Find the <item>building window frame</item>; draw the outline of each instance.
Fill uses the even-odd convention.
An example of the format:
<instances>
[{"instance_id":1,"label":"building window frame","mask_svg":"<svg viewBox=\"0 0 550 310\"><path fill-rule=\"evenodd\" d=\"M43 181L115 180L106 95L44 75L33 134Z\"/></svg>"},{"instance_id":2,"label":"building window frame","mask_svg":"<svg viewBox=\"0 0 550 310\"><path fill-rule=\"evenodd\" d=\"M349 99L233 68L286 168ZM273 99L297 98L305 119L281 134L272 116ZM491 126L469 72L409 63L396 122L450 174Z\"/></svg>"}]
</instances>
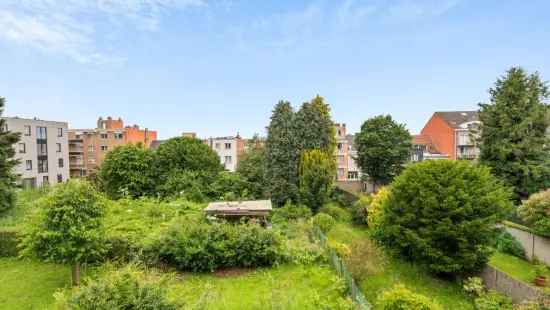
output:
<instances>
[{"instance_id":1,"label":"building window frame","mask_svg":"<svg viewBox=\"0 0 550 310\"><path fill-rule=\"evenodd\" d=\"M57 128L57 137L63 137L63 128L61 127L59 128Z\"/></svg>"},{"instance_id":2,"label":"building window frame","mask_svg":"<svg viewBox=\"0 0 550 310\"><path fill-rule=\"evenodd\" d=\"M27 136L31 136L32 129L31 125L24 125L24 133L25 131L24 135Z\"/></svg>"},{"instance_id":3,"label":"building window frame","mask_svg":"<svg viewBox=\"0 0 550 310\"><path fill-rule=\"evenodd\" d=\"M58 158L58 166L59 168L63 168L64 166L64 162L63 158Z\"/></svg>"},{"instance_id":4,"label":"building window frame","mask_svg":"<svg viewBox=\"0 0 550 310\"><path fill-rule=\"evenodd\" d=\"M36 127L37 139L47 139L47 127L39 126Z\"/></svg>"},{"instance_id":5,"label":"building window frame","mask_svg":"<svg viewBox=\"0 0 550 310\"><path fill-rule=\"evenodd\" d=\"M46 159L38 159L38 173L48 173L48 160Z\"/></svg>"},{"instance_id":6,"label":"building window frame","mask_svg":"<svg viewBox=\"0 0 550 310\"><path fill-rule=\"evenodd\" d=\"M101 133L100 136L100 138L104 140L108 139L108 133Z\"/></svg>"},{"instance_id":7,"label":"building window frame","mask_svg":"<svg viewBox=\"0 0 550 310\"><path fill-rule=\"evenodd\" d=\"M26 160L26 171L32 171L32 160Z\"/></svg>"},{"instance_id":8,"label":"building window frame","mask_svg":"<svg viewBox=\"0 0 550 310\"><path fill-rule=\"evenodd\" d=\"M56 151L59 153L63 152L62 151L62 147L61 143L56 143Z\"/></svg>"},{"instance_id":9,"label":"building window frame","mask_svg":"<svg viewBox=\"0 0 550 310\"><path fill-rule=\"evenodd\" d=\"M19 143L18 145L18 149L20 154L25 154L26 152L26 144L22 142L23 143Z\"/></svg>"},{"instance_id":10,"label":"building window frame","mask_svg":"<svg viewBox=\"0 0 550 310\"><path fill-rule=\"evenodd\" d=\"M225 148L226 150L230 150L231 148L231 143L230 142L226 142L225 144Z\"/></svg>"},{"instance_id":11,"label":"building window frame","mask_svg":"<svg viewBox=\"0 0 550 310\"><path fill-rule=\"evenodd\" d=\"M101 145L101 151L103 152L107 152L108 150L108 146L106 145Z\"/></svg>"}]
</instances>

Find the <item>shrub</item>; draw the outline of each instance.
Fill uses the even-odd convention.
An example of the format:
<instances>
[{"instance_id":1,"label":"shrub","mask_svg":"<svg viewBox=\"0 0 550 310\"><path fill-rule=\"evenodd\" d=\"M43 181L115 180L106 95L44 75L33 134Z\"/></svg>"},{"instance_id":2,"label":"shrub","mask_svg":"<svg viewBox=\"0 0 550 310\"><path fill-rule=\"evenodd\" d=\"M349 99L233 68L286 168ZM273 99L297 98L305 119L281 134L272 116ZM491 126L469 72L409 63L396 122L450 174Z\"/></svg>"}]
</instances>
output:
<instances>
[{"instance_id":1,"label":"shrub","mask_svg":"<svg viewBox=\"0 0 550 310\"><path fill-rule=\"evenodd\" d=\"M163 285L162 281L155 281L134 267L127 267L121 270L114 271L100 278L87 281L81 288L75 289L68 294L58 293L55 295L57 305L59 309L83 309L81 310L93 309L104 310L117 309L170 310L179 308L177 304L167 299L167 293Z\"/></svg>"},{"instance_id":2,"label":"shrub","mask_svg":"<svg viewBox=\"0 0 550 310\"><path fill-rule=\"evenodd\" d=\"M238 174L233 172L223 171L217 174L215 181L211 185L213 194L212 192L213 197L217 200L228 200L245 199L249 198L249 193L248 184L245 179ZM225 199L230 197L234 197L230 199Z\"/></svg>"},{"instance_id":3,"label":"shrub","mask_svg":"<svg viewBox=\"0 0 550 310\"><path fill-rule=\"evenodd\" d=\"M14 228L0 228L0 257L18 256L18 251L17 247L19 241L18 230Z\"/></svg>"},{"instance_id":4,"label":"shrub","mask_svg":"<svg viewBox=\"0 0 550 310\"><path fill-rule=\"evenodd\" d=\"M158 195L163 198L171 198L182 197L189 200L199 202L205 201L207 199L209 192L207 183L211 180L200 172L192 171L184 171L176 170L163 177L165 182L160 182L157 186L156 190Z\"/></svg>"},{"instance_id":5,"label":"shrub","mask_svg":"<svg viewBox=\"0 0 550 310\"><path fill-rule=\"evenodd\" d=\"M149 251L159 259L174 266L179 270L192 271L212 271L221 267L241 267L270 266L280 259L280 237L272 230L267 230L255 224L248 224L236 225L215 223L217 224L193 223L188 220L184 222L177 221L154 243Z\"/></svg>"},{"instance_id":6,"label":"shrub","mask_svg":"<svg viewBox=\"0 0 550 310\"><path fill-rule=\"evenodd\" d=\"M118 198L125 195L133 197L137 197L152 193L155 182L152 175L153 154L152 151L146 148L141 144L136 145L132 144L122 146L118 146L106 154L99 171L99 176L101 189L111 198Z\"/></svg>"},{"instance_id":7,"label":"shrub","mask_svg":"<svg viewBox=\"0 0 550 310\"><path fill-rule=\"evenodd\" d=\"M335 162L333 154L324 152L317 149L307 150L302 153L299 166L299 185L301 200L315 213L327 202L332 192L335 175Z\"/></svg>"},{"instance_id":8,"label":"shrub","mask_svg":"<svg viewBox=\"0 0 550 310\"><path fill-rule=\"evenodd\" d=\"M370 240L365 238L354 241L349 245L349 255L343 256L343 260L347 268L358 282L365 279L369 276L381 273L384 269L385 259L381 250Z\"/></svg>"},{"instance_id":9,"label":"shrub","mask_svg":"<svg viewBox=\"0 0 550 310\"><path fill-rule=\"evenodd\" d=\"M463 289L469 294L475 297L478 297L484 294L485 288L483 284L482 279L478 277L468 277L463 283Z\"/></svg>"},{"instance_id":10,"label":"shrub","mask_svg":"<svg viewBox=\"0 0 550 310\"><path fill-rule=\"evenodd\" d=\"M426 161L411 165L393 182L387 200L384 204L382 220L374 236L385 245L396 250L403 257L426 265L432 272L440 274L465 274L481 270L488 260L491 253L491 247L495 225L503 219L512 207L510 200L511 193L490 172L488 168L474 165L465 161L443 161Z\"/></svg>"},{"instance_id":11,"label":"shrub","mask_svg":"<svg viewBox=\"0 0 550 310\"><path fill-rule=\"evenodd\" d=\"M318 262L324 259L323 255L324 251L320 244L316 242L311 242L312 230L312 225L307 221L300 219L298 219L286 224L284 228L280 231L284 238L282 238L282 243L281 262L288 262L298 264L310 264ZM304 208L309 211L309 208L303 207Z\"/></svg>"},{"instance_id":12,"label":"shrub","mask_svg":"<svg viewBox=\"0 0 550 310\"><path fill-rule=\"evenodd\" d=\"M497 236L495 246L498 251L512 255L521 258L525 258L525 252L523 247L521 243L517 239L504 229L501 229Z\"/></svg>"},{"instance_id":13,"label":"shrub","mask_svg":"<svg viewBox=\"0 0 550 310\"><path fill-rule=\"evenodd\" d=\"M524 221L531 226L536 233L543 236L550 236L550 189L531 195L528 200L524 201L518 210L518 214L522 219Z\"/></svg>"},{"instance_id":14,"label":"shrub","mask_svg":"<svg viewBox=\"0 0 550 310\"><path fill-rule=\"evenodd\" d=\"M368 210L370 205L372 201L372 197L369 195L361 195L358 200L353 203L351 207L352 218L353 222L354 222L358 224L367 224L368 222Z\"/></svg>"},{"instance_id":15,"label":"shrub","mask_svg":"<svg viewBox=\"0 0 550 310\"><path fill-rule=\"evenodd\" d=\"M535 300L526 300L518 304L514 305L513 309L516 310L546 310L550 309L550 297L544 296Z\"/></svg>"},{"instance_id":16,"label":"shrub","mask_svg":"<svg viewBox=\"0 0 550 310\"><path fill-rule=\"evenodd\" d=\"M337 221L343 221L345 222L350 221L351 217L349 211L339 206L334 203L328 203L323 206L319 211L319 212L327 214L331 216Z\"/></svg>"},{"instance_id":17,"label":"shrub","mask_svg":"<svg viewBox=\"0 0 550 310\"><path fill-rule=\"evenodd\" d=\"M382 187L374 196L371 201L369 208L368 206L367 215L368 225L370 229L376 230L380 225L382 221L384 214L384 208L389 196L390 192L389 187Z\"/></svg>"},{"instance_id":18,"label":"shrub","mask_svg":"<svg viewBox=\"0 0 550 310\"><path fill-rule=\"evenodd\" d=\"M319 227L319 228L323 233L327 233L334 227L335 223L335 221L332 216L329 215L324 213L319 213L312 218L312 224L315 226Z\"/></svg>"},{"instance_id":19,"label":"shrub","mask_svg":"<svg viewBox=\"0 0 550 310\"><path fill-rule=\"evenodd\" d=\"M477 310L513 310L511 299L506 296L495 291L492 290L484 294L474 300L474 303Z\"/></svg>"},{"instance_id":20,"label":"shrub","mask_svg":"<svg viewBox=\"0 0 550 310\"><path fill-rule=\"evenodd\" d=\"M310 209L308 207L301 205L295 205L289 202L287 202L283 207L279 208L274 208L272 212L271 218L273 223L280 224L299 219L306 219L310 218L312 214Z\"/></svg>"},{"instance_id":21,"label":"shrub","mask_svg":"<svg viewBox=\"0 0 550 310\"><path fill-rule=\"evenodd\" d=\"M401 284L397 284L390 290L385 291L376 301L377 309L384 310L439 310L443 308L425 296L414 293Z\"/></svg>"}]
</instances>

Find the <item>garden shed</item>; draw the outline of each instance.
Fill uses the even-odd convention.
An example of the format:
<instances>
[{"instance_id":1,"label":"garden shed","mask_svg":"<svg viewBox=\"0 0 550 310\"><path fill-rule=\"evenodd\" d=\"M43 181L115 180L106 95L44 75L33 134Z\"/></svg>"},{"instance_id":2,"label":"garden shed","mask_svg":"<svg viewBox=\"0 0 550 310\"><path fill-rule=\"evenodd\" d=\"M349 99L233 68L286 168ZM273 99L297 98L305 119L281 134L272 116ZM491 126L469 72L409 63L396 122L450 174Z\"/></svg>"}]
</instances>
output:
<instances>
[{"instance_id":1,"label":"garden shed","mask_svg":"<svg viewBox=\"0 0 550 310\"><path fill-rule=\"evenodd\" d=\"M211 216L235 219L239 219L244 217L249 218L255 218L266 222L269 215L272 209L271 200L255 200L253 201L235 201L213 202L208 204L204 211L207 216Z\"/></svg>"}]
</instances>

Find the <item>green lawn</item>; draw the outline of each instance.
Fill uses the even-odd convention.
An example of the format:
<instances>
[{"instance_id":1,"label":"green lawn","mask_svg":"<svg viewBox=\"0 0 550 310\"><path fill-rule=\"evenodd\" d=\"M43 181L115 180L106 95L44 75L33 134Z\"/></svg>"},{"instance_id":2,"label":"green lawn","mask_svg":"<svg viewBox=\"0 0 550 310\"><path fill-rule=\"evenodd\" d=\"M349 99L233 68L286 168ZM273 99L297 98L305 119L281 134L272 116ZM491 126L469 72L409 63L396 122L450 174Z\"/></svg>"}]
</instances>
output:
<instances>
[{"instance_id":1,"label":"green lawn","mask_svg":"<svg viewBox=\"0 0 550 310\"><path fill-rule=\"evenodd\" d=\"M495 268L517 279L527 283L532 283L535 275L534 265L527 261L514 256L499 252L495 252L495 253L491 258L489 264ZM547 272L547 275L550 279L550 272Z\"/></svg>"},{"instance_id":2,"label":"green lawn","mask_svg":"<svg viewBox=\"0 0 550 310\"><path fill-rule=\"evenodd\" d=\"M70 286L70 271L69 267L59 265L42 263L26 260L20 260L13 258L0 258L0 309L8 309L12 310L23 309L46 309L54 302L53 293L57 290L64 287Z\"/></svg>"},{"instance_id":3,"label":"green lawn","mask_svg":"<svg viewBox=\"0 0 550 310\"><path fill-rule=\"evenodd\" d=\"M391 288L398 283L402 283L410 289L416 292L427 296L436 301L447 309L474 309L471 298L464 293L460 285L446 280L439 279L430 275L427 271L413 264L393 258L388 257L383 271L377 274L369 276L359 284L369 302L374 303L379 295L385 290ZM358 238L368 238L368 228L340 222L326 235L330 240L334 240L341 243L349 244Z\"/></svg>"}]
</instances>

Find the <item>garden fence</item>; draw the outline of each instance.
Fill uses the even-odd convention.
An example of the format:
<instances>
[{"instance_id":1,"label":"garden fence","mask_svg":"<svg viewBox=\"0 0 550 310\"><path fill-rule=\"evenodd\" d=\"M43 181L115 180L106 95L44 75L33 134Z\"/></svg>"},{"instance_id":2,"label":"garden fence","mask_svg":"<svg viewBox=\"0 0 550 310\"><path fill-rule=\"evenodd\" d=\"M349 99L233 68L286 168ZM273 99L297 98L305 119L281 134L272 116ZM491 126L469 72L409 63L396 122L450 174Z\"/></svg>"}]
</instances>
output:
<instances>
[{"instance_id":1,"label":"garden fence","mask_svg":"<svg viewBox=\"0 0 550 310\"><path fill-rule=\"evenodd\" d=\"M360 309L366 310L370 310L372 306L368 301L357 285L351 273L347 269L344 264L342 260L338 255L335 250L330 247L327 242L326 238L322 232L318 227L314 227L315 234L316 234L323 248L327 251L329 258L330 263L335 270L339 277L343 279L346 285L349 294L354 303L358 305Z\"/></svg>"}]
</instances>

